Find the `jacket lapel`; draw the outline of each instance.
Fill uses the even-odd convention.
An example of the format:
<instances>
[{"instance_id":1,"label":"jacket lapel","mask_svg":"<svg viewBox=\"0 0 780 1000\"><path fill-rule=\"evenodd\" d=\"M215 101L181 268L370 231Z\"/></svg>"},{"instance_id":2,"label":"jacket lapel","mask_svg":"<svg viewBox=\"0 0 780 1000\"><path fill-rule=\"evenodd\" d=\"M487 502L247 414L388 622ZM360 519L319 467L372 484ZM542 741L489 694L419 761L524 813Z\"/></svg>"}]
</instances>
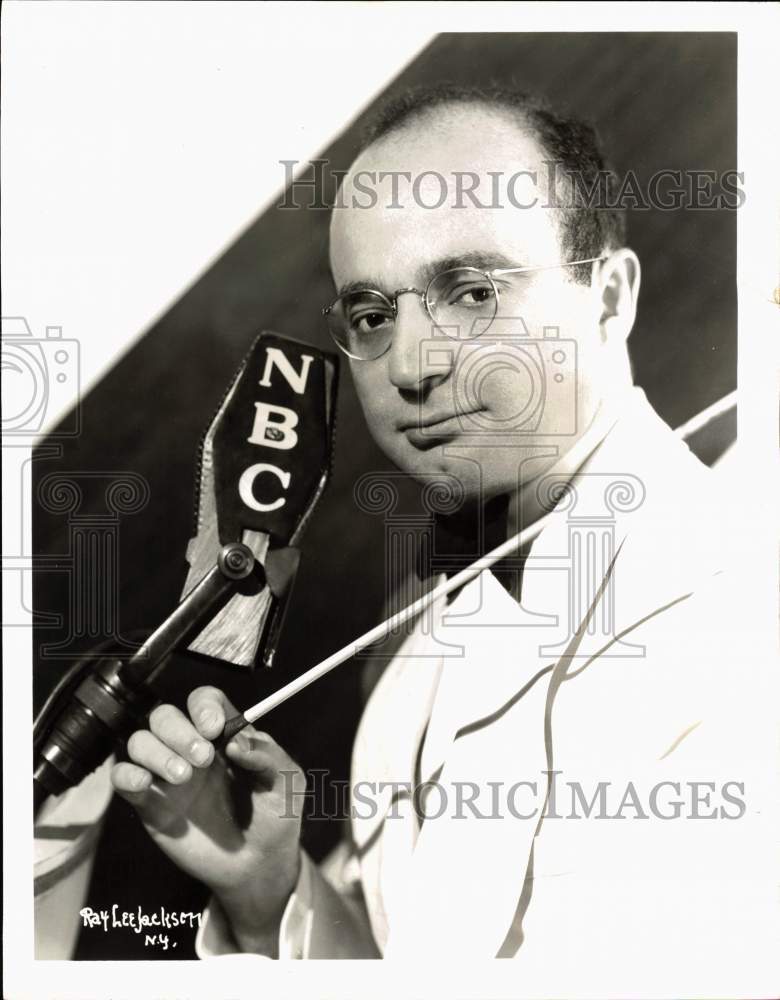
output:
<instances>
[{"instance_id":1,"label":"jacket lapel","mask_svg":"<svg viewBox=\"0 0 780 1000\"><path fill-rule=\"evenodd\" d=\"M532 888L532 851L546 792L544 775L551 763L553 697L562 680L599 656L643 657L644 649L631 633L633 625L683 599L701 576L715 571L707 559L697 558L697 538L667 535L683 500L670 483L706 490L706 473L636 392L626 414L560 497L550 523L534 541L523 574L521 600L517 603L488 570L464 588L450 605L438 604L432 636L412 638L403 655L391 663L363 720L355 754L355 774L386 781L414 781L415 760L422 736L421 777L435 782L426 797L401 796L395 814L389 789L375 817L354 823L374 931L385 953L461 954L478 956L514 954L522 940L522 916ZM461 801L465 790L475 787L474 809ZM702 537L712 540L711 526L702 526Z\"/></svg>"}]
</instances>

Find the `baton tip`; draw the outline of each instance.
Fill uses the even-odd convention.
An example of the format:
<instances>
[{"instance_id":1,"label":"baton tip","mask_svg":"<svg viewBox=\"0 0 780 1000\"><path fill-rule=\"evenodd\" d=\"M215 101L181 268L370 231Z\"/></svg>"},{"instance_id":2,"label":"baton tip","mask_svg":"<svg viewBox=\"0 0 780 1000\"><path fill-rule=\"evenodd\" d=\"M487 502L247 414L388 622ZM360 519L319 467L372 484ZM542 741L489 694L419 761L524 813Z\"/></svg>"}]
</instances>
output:
<instances>
[{"instance_id":1,"label":"baton tip","mask_svg":"<svg viewBox=\"0 0 780 1000\"><path fill-rule=\"evenodd\" d=\"M222 732L218 738L214 741L217 748L223 750L233 737L250 723L242 713L227 720L226 721Z\"/></svg>"}]
</instances>

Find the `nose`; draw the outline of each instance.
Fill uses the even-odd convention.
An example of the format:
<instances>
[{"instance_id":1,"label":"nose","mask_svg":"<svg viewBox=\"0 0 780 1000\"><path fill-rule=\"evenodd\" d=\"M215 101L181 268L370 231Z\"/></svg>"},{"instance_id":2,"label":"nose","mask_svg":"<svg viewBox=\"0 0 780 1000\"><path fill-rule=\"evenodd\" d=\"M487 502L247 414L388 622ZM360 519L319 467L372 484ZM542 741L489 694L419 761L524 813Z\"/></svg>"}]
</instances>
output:
<instances>
[{"instance_id":1,"label":"nose","mask_svg":"<svg viewBox=\"0 0 780 1000\"><path fill-rule=\"evenodd\" d=\"M419 293L403 292L397 297L397 311L392 342L389 355L389 377L392 384L402 392L422 392L446 378L448 365L442 366L442 351L435 349L441 345L441 337L434 337L434 326Z\"/></svg>"}]
</instances>

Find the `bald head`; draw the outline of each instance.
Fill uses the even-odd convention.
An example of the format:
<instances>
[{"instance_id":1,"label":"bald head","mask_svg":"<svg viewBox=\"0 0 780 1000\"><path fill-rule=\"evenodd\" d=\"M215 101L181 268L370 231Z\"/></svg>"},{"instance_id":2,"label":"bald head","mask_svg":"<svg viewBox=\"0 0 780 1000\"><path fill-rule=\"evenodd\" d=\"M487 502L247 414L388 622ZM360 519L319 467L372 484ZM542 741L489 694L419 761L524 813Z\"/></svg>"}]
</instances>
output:
<instances>
[{"instance_id":1,"label":"bald head","mask_svg":"<svg viewBox=\"0 0 780 1000\"><path fill-rule=\"evenodd\" d=\"M357 157L343 183L341 202L349 207L333 212L331 231L331 263L338 286L347 277L343 261L358 258L367 277L376 277L392 258L401 264L430 255L435 246L436 260L454 259L483 245L502 245L501 262L514 266L558 263L562 258L560 214L548 192L545 154L532 130L503 110L476 104L424 109L377 138ZM369 185L373 197L364 196Z\"/></svg>"},{"instance_id":2,"label":"bald head","mask_svg":"<svg viewBox=\"0 0 780 1000\"><path fill-rule=\"evenodd\" d=\"M625 245L626 237L625 211L615 208L619 179L607 160L595 129L586 121L554 110L538 97L510 88L495 86L464 86L446 82L405 91L384 104L369 121L363 132L361 150L417 122L449 120L458 108L474 108L500 114L514 123L520 132L534 136L543 155L546 178L538 180L549 190L554 176L556 185L547 193L550 200L563 209L559 218L562 247L568 260L585 259ZM464 178L459 192L457 180L453 194L464 200L472 196L468 190L469 179ZM589 279L588 267L574 267L571 276L586 283ZM482 191L483 203L495 193Z\"/></svg>"}]
</instances>

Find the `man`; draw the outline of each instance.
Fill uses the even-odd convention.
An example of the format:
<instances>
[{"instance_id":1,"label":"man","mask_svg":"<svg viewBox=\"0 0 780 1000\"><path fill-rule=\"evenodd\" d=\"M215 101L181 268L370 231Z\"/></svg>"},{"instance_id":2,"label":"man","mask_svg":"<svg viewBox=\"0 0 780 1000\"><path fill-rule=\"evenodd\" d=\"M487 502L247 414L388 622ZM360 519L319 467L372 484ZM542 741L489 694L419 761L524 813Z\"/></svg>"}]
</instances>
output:
<instances>
[{"instance_id":1,"label":"man","mask_svg":"<svg viewBox=\"0 0 780 1000\"><path fill-rule=\"evenodd\" d=\"M759 788L745 786L745 772L759 751L732 722L752 707L728 626L734 607L721 585L725 557L711 475L662 422L632 383L626 345L634 320L640 281L639 261L625 243L620 212L574 205L568 170L589 186L606 169L593 132L517 94L443 88L407 97L384 114L346 178L332 219L330 261L338 296L325 311L333 337L346 353L369 430L395 466L422 482L449 482L478 521L454 546L487 548L487 536L544 525L521 559L481 576L423 616L380 677L366 708L354 748L352 834L324 874L298 848L304 780L300 770L268 735L248 728L217 755L212 743L234 708L212 687L193 691L185 714L163 705L128 743L129 760L114 767L114 788L134 805L160 848L214 892L198 942L200 956L245 952L274 957L515 958L528 993L630 992L639 975L648 991L699 989L706 958L747 948L750 957L766 955L775 913L763 883ZM719 968L721 992L744 989L743 960ZM365 202L366 184L381 185L383 175L400 183ZM240 823L232 801L241 792L251 805ZM444 520L458 536L458 517Z\"/></svg>"}]
</instances>

